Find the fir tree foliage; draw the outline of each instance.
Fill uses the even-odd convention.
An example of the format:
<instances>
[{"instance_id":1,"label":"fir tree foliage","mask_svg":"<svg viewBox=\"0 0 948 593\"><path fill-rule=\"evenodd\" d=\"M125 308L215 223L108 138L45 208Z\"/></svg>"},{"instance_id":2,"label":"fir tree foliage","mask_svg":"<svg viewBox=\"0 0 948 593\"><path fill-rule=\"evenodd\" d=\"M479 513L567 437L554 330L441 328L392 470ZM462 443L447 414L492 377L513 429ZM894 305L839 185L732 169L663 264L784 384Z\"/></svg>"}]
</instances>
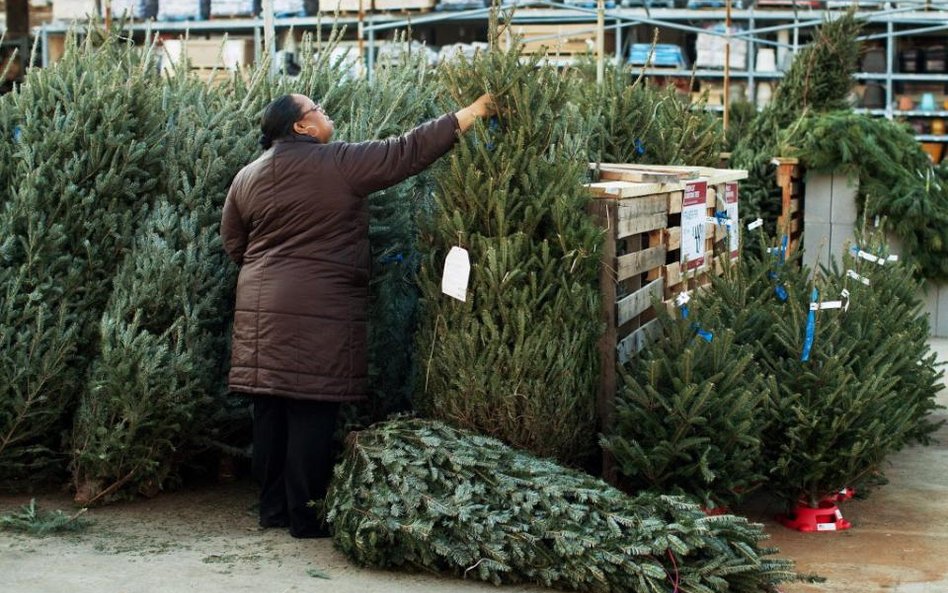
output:
<instances>
[{"instance_id":1,"label":"fir tree foliage","mask_svg":"<svg viewBox=\"0 0 948 593\"><path fill-rule=\"evenodd\" d=\"M938 425L930 419L941 377L927 343L927 329L911 268L899 263L876 264L848 254L839 263L816 272L796 265L799 253L781 262L778 245L761 237L756 255L747 247L740 266L713 282L713 289L699 297L704 323L733 328L738 342L752 347L770 398L762 438L761 471L766 474L770 489L792 506L800 501L815 507L823 498L845 486L864 486L881 473L886 456L912 443L926 443ZM806 361L807 324L815 288L818 302L842 299L842 289L849 290L849 308L814 310L812 341ZM875 255L888 256L888 250L877 237L868 236L860 242ZM868 286L850 276L849 270L871 282Z\"/></svg>"},{"instance_id":2,"label":"fir tree foliage","mask_svg":"<svg viewBox=\"0 0 948 593\"><path fill-rule=\"evenodd\" d=\"M673 590L701 592L773 592L777 583L795 578L790 563L772 557L774 550L760 545L765 536L760 526L735 516L708 517L686 499L647 493L632 498L594 478L510 448L496 440L425 420L397 419L350 435L343 462L337 468L327 499L327 519L333 528L335 545L359 564L383 568L422 569L498 583L526 582L578 591L642 593Z\"/></svg>"},{"instance_id":3,"label":"fir tree foliage","mask_svg":"<svg viewBox=\"0 0 948 593\"><path fill-rule=\"evenodd\" d=\"M763 109L751 123L747 132L735 146L731 158L731 167L749 170L749 178L741 183L741 214L746 218L762 217L772 231L780 208L779 189L776 184L775 168L770 163L773 158L781 156L778 143L783 131L793 127L803 115L838 110L848 106L848 96L852 86L859 56L859 43L857 39L861 27L852 9L832 20L828 20L815 30L813 40L795 56L790 68L775 91L772 102Z\"/></svg>"},{"instance_id":4,"label":"fir tree foliage","mask_svg":"<svg viewBox=\"0 0 948 593\"><path fill-rule=\"evenodd\" d=\"M635 77L635 70L628 66L616 67L610 63L606 68L602 84L595 84L592 66L585 68L587 82L583 86L584 108L598 118L590 144L589 161L611 163L642 163L666 165L708 166L715 167L719 165L719 155L724 145L724 133L718 117L704 109L704 101L691 102L690 96L681 94L674 86L659 87L651 83L642 75Z\"/></svg>"},{"instance_id":5,"label":"fir tree foliage","mask_svg":"<svg viewBox=\"0 0 948 593\"><path fill-rule=\"evenodd\" d=\"M73 430L73 479L78 501L87 505L127 492L155 493L185 460L200 448L198 442L225 428L222 416L238 402L226 396L225 374L228 360L226 333L236 274L224 252L219 235L220 212L233 174L255 151L256 134L248 105L254 93L238 98L235 93L214 90L192 76L181 75L166 83L162 109L166 131L164 168L154 205L136 232L136 242L116 271L111 295L100 322L100 352L91 369L75 418Z\"/></svg>"},{"instance_id":6,"label":"fir tree foliage","mask_svg":"<svg viewBox=\"0 0 948 593\"><path fill-rule=\"evenodd\" d=\"M436 174L436 207L420 233L423 258L418 280L423 300L417 349L422 360L418 388L422 408L433 416L459 426L483 432L540 455L576 462L592 449L595 423L594 401L598 383L596 342L600 329L597 284L601 233L585 213L584 179L589 125L576 102L576 78L539 64L540 56L522 63L518 46L506 51L487 52L443 66L444 84L453 105L465 104L486 91L492 93L499 112L490 122L479 122L461 140ZM472 269L465 303L440 294L441 273L448 250L457 244L469 251Z\"/></svg>"},{"instance_id":7,"label":"fir tree foliage","mask_svg":"<svg viewBox=\"0 0 948 593\"><path fill-rule=\"evenodd\" d=\"M155 186L162 149L158 97L148 90L155 64L148 54L129 50L119 39L88 34L82 47L69 35L63 60L47 69L32 69L19 91L4 97L5 119L17 130L9 150L12 163L3 180L0 219L0 287L0 451L0 481L29 475L35 481L47 470L63 470L61 438L76 401L84 373L97 349L96 328L110 291L110 282L142 211L142 198Z\"/></svg>"},{"instance_id":8,"label":"fir tree foliage","mask_svg":"<svg viewBox=\"0 0 948 593\"><path fill-rule=\"evenodd\" d=\"M616 416L612 431L601 439L603 447L611 452L626 487L634 491L646 489L658 493L681 493L696 497L707 507L731 505L764 480L758 460L761 450L761 434L765 427L769 399L763 377L753 360L755 352L750 345L737 343L734 330L711 327L710 342L697 335L693 319L701 314L690 306L687 319L680 312L673 318L664 307L658 305L662 338L619 369L620 386L616 402Z\"/></svg>"},{"instance_id":9,"label":"fir tree foliage","mask_svg":"<svg viewBox=\"0 0 948 593\"><path fill-rule=\"evenodd\" d=\"M903 250L902 256L911 259L921 277L934 280L948 280L948 166L934 167L915 139L913 131L905 124L846 111L834 111L803 119L793 130L782 135L787 155L798 155L808 170L836 172L850 176L859 181L859 210L867 218L886 217L888 229L898 238Z\"/></svg>"}]
</instances>

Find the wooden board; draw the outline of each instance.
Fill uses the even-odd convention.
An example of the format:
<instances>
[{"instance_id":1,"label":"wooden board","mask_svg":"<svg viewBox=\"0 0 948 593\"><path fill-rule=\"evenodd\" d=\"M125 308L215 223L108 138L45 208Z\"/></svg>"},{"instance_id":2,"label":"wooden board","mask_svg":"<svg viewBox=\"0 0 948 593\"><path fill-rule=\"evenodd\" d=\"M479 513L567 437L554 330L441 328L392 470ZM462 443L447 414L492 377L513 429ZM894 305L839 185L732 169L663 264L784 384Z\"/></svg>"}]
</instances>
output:
<instances>
[{"instance_id":1,"label":"wooden board","mask_svg":"<svg viewBox=\"0 0 948 593\"><path fill-rule=\"evenodd\" d=\"M667 215L663 212L647 215L638 215L623 219L620 213L617 229L616 239L620 239L632 235L646 232L665 227L667 223Z\"/></svg>"},{"instance_id":2,"label":"wooden board","mask_svg":"<svg viewBox=\"0 0 948 593\"><path fill-rule=\"evenodd\" d=\"M617 326L621 326L639 315L651 306L652 298L662 298L664 284L663 279L659 278L620 300L617 304Z\"/></svg>"},{"instance_id":3,"label":"wooden board","mask_svg":"<svg viewBox=\"0 0 948 593\"><path fill-rule=\"evenodd\" d=\"M666 248L662 245L658 245L644 250L619 256L617 259L617 279L620 281L649 271L656 268L660 268L664 263L666 255Z\"/></svg>"},{"instance_id":4,"label":"wooden board","mask_svg":"<svg viewBox=\"0 0 948 593\"><path fill-rule=\"evenodd\" d=\"M674 251L680 249L681 245L681 227L673 227L666 230L665 244L667 251Z\"/></svg>"},{"instance_id":5,"label":"wooden board","mask_svg":"<svg viewBox=\"0 0 948 593\"><path fill-rule=\"evenodd\" d=\"M630 360L633 355L639 352L649 344L655 341L661 334L661 326L657 319L655 319L644 324L627 336L619 341L616 348L618 361L620 364L624 364Z\"/></svg>"},{"instance_id":6,"label":"wooden board","mask_svg":"<svg viewBox=\"0 0 948 593\"><path fill-rule=\"evenodd\" d=\"M628 170L620 168L613 168L603 166L600 170L600 179L610 181L622 181L652 183L678 183L680 179L677 175L667 173L659 171L637 170Z\"/></svg>"},{"instance_id":7,"label":"wooden board","mask_svg":"<svg viewBox=\"0 0 948 593\"><path fill-rule=\"evenodd\" d=\"M683 191L668 192L668 210L669 214L680 214L682 210L683 197L684 193Z\"/></svg>"},{"instance_id":8,"label":"wooden board","mask_svg":"<svg viewBox=\"0 0 948 593\"><path fill-rule=\"evenodd\" d=\"M682 189L681 184L677 183L672 184L654 183L641 183L622 181L607 181L587 184L585 186L595 198L629 198L678 191Z\"/></svg>"},{"instance_id":9,"label":"wooden board","mask_svg":"<svg viewBox=\"0 0 948 593\"><path fill-rule=\"evenodd\" d=\"M666 175L675 177L680 180L691 180L696 179L701 176L701 167L695 167L660 165L628 163L601 163L597 165L603 169L617 170L631 172L639 171L653 174L660 173Z\"/></svg>"},{"instance_id":10,"label":"wooden board","mask_svg":"<svg viewBox=\"0 0 948 593\"><path fill-rule=\"evenodd\" d=\"M621 221L624 217L629 218L642 215L660 213L665 213L668 206L668 201L663 194L638 197L630 199L624 199L619 201L619 216Z\"/></svg>"}]
</instances>

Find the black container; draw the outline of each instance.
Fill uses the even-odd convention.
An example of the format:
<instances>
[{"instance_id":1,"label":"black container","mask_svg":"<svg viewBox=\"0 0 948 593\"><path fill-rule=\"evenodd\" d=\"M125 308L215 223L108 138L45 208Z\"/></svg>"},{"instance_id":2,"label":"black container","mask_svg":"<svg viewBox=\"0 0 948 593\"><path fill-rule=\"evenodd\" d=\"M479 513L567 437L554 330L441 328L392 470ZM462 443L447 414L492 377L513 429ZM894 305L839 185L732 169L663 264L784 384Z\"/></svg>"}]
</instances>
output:
<instances>
[{"instance_id":1,"label":"black container","mask_svg":"<svg viewBox=\"0 0 948 593\"><path fill-rule=\"evenodd\" d=\"M864 72L878 73L886 71L886 62L885 51L881 48L870 48L863 57L861 63L861 71Z\"/></svg>"},{"instance_id":2,"label":"black container","mask_svg":"<svg viewBox=\"0 0 948 593\"><path fill-rule=\"evenodd\" d=\"M921 72L920 68L921 64L922 51L915 48L903 50L899 55L900 72L907 73L916 73Z\"/></svg>"},{"instance_id":3,"label":"black container","mask_svg":"<svg viewBox=\"0 0 948 593\"><path fill-rule=\"evenodd\" d=\"M934 46L925 48L924 52L923 72L932 73L943 73L948 72L948 68L946 68L946 47L942 46Z\"/></svg>"}]
</instances>

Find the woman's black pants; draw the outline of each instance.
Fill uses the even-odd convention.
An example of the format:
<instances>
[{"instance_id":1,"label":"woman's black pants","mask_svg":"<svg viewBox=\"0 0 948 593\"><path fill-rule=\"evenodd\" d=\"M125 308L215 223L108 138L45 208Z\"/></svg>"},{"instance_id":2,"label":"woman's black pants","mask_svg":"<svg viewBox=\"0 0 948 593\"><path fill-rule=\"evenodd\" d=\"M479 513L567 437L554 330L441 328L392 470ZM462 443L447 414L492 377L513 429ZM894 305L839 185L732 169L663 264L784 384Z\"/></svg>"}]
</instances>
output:
<instances>
[{"instance_id":1,"label":"woman's black pants","mask_svg":"<svg viewBox=\"0 0 948 593\"><path fill-rule=\"evenodd\" d=\"M288 527L293 537L322 537L327 535L318 511L307 503L324 499L333 468L332 451L332 439L339 409L339 403L300 400L270 396L260 396L253 399L253 475L261 486L259 518L262 527Z\"/></svg>"}]
</instances>

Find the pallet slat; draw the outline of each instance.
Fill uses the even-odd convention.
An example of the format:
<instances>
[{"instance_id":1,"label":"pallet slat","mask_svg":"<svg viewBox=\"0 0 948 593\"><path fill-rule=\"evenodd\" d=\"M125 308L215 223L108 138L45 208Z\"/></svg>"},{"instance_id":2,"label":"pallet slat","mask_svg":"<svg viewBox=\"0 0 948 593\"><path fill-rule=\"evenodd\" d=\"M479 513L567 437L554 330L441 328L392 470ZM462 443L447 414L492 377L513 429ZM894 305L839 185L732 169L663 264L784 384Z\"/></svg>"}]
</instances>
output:
<instances>
[{"instance_id":1,"label":"pallet slat","mask_svg":"<svg viewBox=\"0 0 948 593\"><path fill-rule=\"evenodd\" d=\"M618 257L617 262L617 279L621 281L633 276L638 275L653 269L658 268L664 263L666 255L666 250L664 246L660 245L637 252L628 254Z\"/></svg>"},{"instance_id":2,"label":"pallet slat","mask_svg":"<svg viewBox=\"0 0 948 593\"><path fill-rule=\"evenodd\" d=\"M617 238L620 239L632 235L646 232L666 227L667 222L667 216L664 211L659 213L647 215L639 215L623 219L620 212L617 230Z\"/></svg>"},{"instance_id":3,"label":"pallet slat","mask_svg":"<svg viewBox=\"0 0 948 593\"><path fill-rule=\"evenodd\" d=\"M653 298L662 298L664 283L662 278L659 278L620 300L617 304L617 326L621 326L643 312L650 307Z\"/></svg>"},{"instance_id":4,"label":"pallet slat","mask_svg":"<svg viewBox=\"0 0 948 593\"><path fill-rule=\"evenodd\" d=\"M644 324L639 328L618 342L617 347L617 355L619 364L624 364L630 360L633 355L638 353L650 343L655 341L660 335L661 331L661 326L658 320L656 319Z\"/></svg>"}]
</instances>

